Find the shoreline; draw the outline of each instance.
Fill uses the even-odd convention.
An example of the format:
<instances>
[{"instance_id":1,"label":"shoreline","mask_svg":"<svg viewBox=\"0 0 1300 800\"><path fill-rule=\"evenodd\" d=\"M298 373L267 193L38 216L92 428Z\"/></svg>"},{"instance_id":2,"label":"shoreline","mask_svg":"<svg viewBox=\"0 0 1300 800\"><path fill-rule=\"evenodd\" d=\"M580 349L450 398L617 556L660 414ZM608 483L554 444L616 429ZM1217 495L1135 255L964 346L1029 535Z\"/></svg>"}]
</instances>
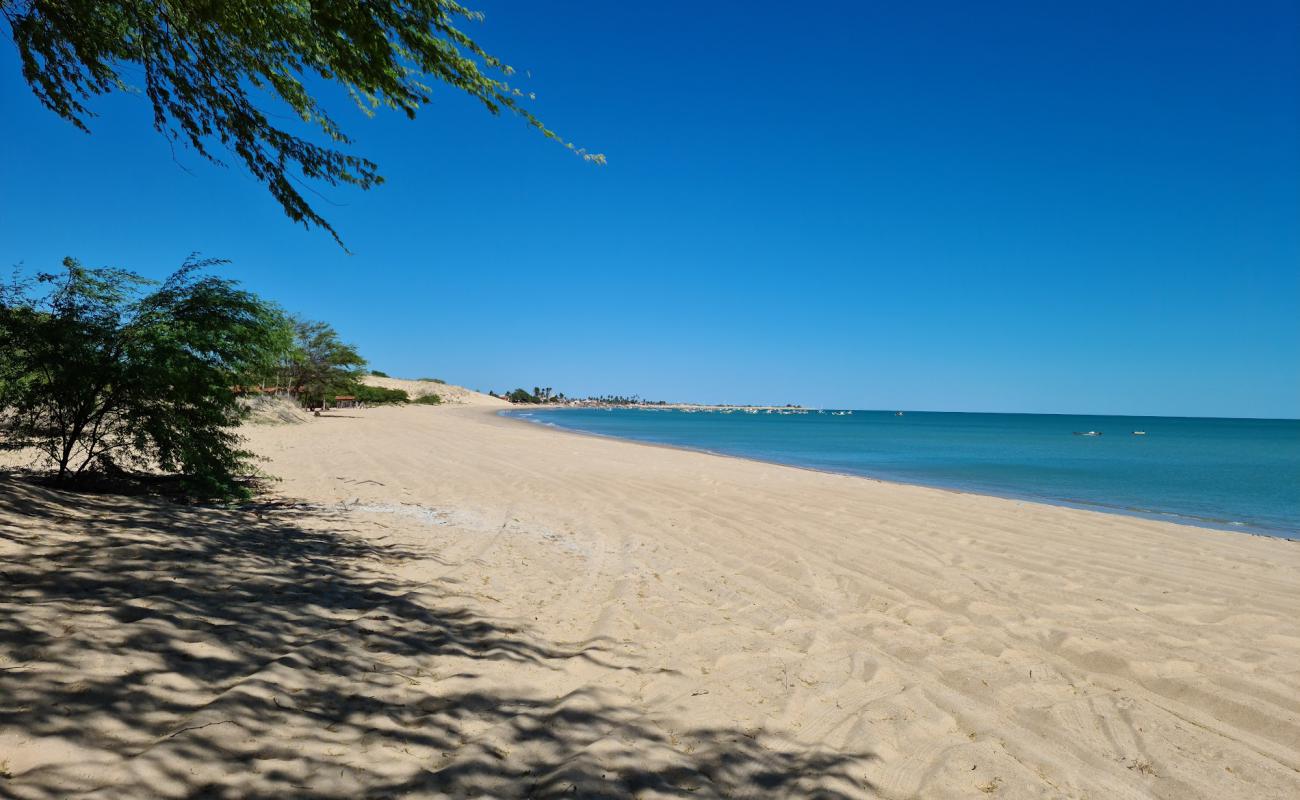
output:
<instances>
[{"instance_id":1,"label":"shoreline","mask_svg":"<svg viewBox=\"0 0 1300 800\"><path fill-rule=\"evenodd\" d=\"M890 476L820 467L684 445L644 440L585 430L518 416L539 411L562 411L563 408L543 409L516 408L492 409L496 416L569 433L627 443L714 456L865 480L890 485L917 487L956 494L995 498L1008 501L1033 503L1046 506L1175 524L1198 529L1255 536L1291 542L1300 542L1300 531L1200 517L1186 514L1117 506L1096 502L1074 500L957 485L903 480ZM937 412L942 413L967 413L963 412Z\"/></svg>"}]
</instances>

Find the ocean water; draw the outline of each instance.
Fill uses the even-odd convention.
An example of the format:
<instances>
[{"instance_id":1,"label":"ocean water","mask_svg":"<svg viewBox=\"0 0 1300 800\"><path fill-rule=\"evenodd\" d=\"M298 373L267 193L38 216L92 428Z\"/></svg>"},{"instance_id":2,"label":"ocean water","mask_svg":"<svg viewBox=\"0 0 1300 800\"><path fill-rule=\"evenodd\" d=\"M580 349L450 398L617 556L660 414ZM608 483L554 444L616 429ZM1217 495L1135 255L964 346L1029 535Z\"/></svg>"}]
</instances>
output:
<instances>
[{"instance_id":1,"label":"ocean water","mask_svg":"<svg viewBox=\"0 0 1300 800\"><path fill-rule=\"evenodd\" d=\"M505 412L524 419L585 432L896 481L1072 505L1300 539L1300 420L1282 420L909 412L902 416L882 411L766 413L632 409L573 409L565 408ZM1100 436L1076 436L1075 432L1098 431Z\"/></svg>"}]
</instances>

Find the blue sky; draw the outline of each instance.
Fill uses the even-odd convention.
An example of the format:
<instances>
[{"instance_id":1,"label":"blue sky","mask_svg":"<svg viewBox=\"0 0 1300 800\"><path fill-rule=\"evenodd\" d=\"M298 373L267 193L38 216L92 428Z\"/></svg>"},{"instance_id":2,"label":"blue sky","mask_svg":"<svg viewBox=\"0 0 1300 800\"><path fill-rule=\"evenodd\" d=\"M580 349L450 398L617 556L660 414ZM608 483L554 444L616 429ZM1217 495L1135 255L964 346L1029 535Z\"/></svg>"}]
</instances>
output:
<instances>
[{"instance_id":1,"label":"blue sky","mask_svg":"<svg viewBox=\"0 0 1300 800\"><path fill-rule=\"evenodd\" d=\"M491 117L449 88L413 123L395 114L369 120L342 103L335 110L363 154L379 162L388 183L370 192L324 189L321 205L353 252L289 222L263 188L238 170L213 167L152 133L141 97L102 97L87 137L39 106L22 83L11 44L0 44L0 262L49 269L65 255L162 277L193 251L234 261L226 272L293 311L332 323L380 369L403 376L437 376L483 390L547 384L571 394L616 392L670 399L912 409L1296 417L1300 412L1300 16L1296 2L824 3L797 14L788 3L490 3L472 33L530 77L535 113L575 143L609 155L608 167L587 165L513 119Z\"/></svg>"}]
</instances>

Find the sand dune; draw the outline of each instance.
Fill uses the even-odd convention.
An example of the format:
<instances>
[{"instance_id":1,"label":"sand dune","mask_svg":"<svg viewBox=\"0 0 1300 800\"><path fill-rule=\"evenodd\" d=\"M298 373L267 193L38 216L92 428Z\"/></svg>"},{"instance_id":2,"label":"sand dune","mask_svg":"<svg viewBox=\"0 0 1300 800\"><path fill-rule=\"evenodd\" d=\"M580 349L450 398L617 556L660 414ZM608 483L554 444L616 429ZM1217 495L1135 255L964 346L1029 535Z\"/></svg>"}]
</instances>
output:
<instances>
[{"instance_id":1,"label":"sand dune","mask_svg":"<svg viewBox=\"0 0 1300 800\"><path fill-rule=\"evenodd\" d=\"M366 375L361 381L369 385L393 389L403 389L413 399L432 394L440 395L444 403L458 405L473 405L492 406L503 408L509 406L508 402L492 396L456 385L431 381L413 380Z\"/></svg>"},{"instance_id":2,"label":"sand dune","mask_svg":"<svg viewBox=\"0 0 1300 800\"><path fill-rule=\"evenodd\" d=\"M118 498L71 498L13 481L0 484L0 711L0 794L16 797L480 797L1291 798L1300 792L1300 546L1279 540L859 479L575 435L501 418L485 407L399 407L333 413L300 425L249 427L251 448L268 457L280 500L233 511Z\"/></svg>"}]
</instances>

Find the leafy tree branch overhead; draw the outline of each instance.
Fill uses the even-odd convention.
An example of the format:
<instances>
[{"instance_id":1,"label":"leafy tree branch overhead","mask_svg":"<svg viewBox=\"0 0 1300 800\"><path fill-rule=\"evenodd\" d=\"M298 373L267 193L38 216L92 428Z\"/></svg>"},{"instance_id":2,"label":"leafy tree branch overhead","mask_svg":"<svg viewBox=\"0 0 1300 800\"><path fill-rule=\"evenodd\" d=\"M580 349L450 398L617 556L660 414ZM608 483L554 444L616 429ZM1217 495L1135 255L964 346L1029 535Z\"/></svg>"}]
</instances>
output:
<instances>
[{"instance_id":1,"label":"leafy tree branch overhead","mask_svg":"<svg viewBox=\"0 0 1300 800\"><path fill-rule=\"evenodd\" d=\"M91 97L117 90L141 89L152 106L154 128L170 140L186 142L206 159L221 164L213 143L235 156L268 189L293 221L325 228L341 244L338 233L304 196L304 179L367 189L384 182L376 163L345 150L352 142L307 86L313 75L342 85L367 115L386 107L412 118L432 98L433 83L443 82L477 99L490 113L517 115L548 138L559 141L589 162L604 164L605 156L589 153L562 139L523 105L533 96L512 83L513 69L478 45L461 27L483 16L451 0L286 0L0 0L0 9L19 52L25 80L45 107L87 132ZM327 144L316 144L280 126L258 100L276 97L324 135ZM122 73L142 74L143 87L133 87Z\"/></svg>"}]
</instances>

